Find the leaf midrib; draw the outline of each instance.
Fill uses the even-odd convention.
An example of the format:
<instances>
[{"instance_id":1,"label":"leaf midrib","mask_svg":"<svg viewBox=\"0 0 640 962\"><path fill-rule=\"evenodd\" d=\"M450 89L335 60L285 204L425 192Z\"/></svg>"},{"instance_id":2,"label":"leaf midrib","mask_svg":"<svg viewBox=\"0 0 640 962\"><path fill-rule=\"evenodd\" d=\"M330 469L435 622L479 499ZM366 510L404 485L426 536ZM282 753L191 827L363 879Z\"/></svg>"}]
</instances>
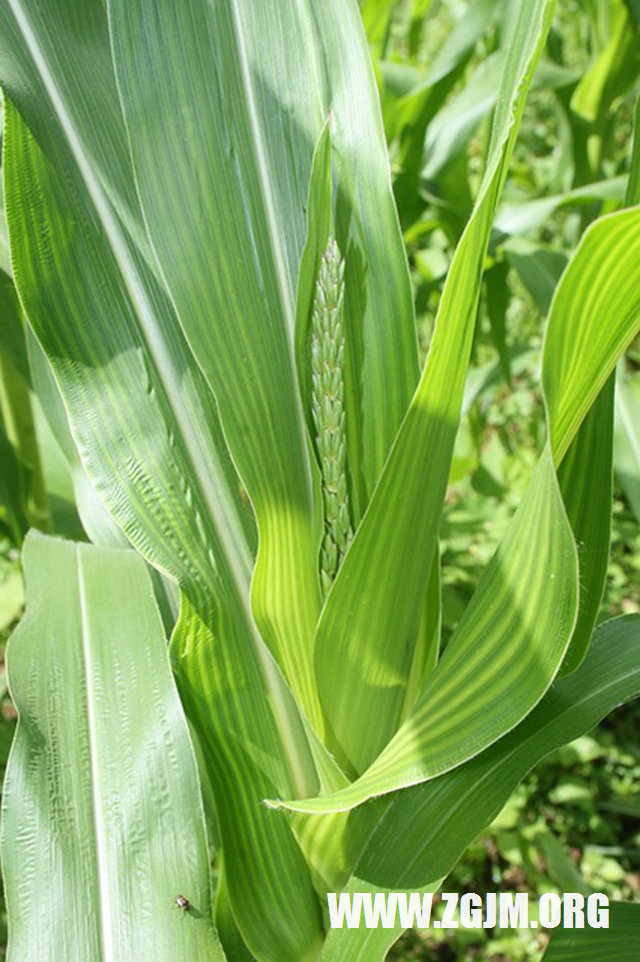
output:
<instances>
[{"instance_id":1,"label":"leaf midrib","mask_svg":"<svg viewBox=\"0 0 640 962\"><path fill-rule=\"evenodd\" d=\"M100 774L96 709L94 692L92 684L93 677L91 650L91 636L82 558L82 547L76 544L75 554L81 621L81 638L85 684L91 779L91 796L96 858L97 913L101 955L104 962L116 962L115 948L113 944L113 917L109 881L109 858L105 827L105 815L100 787Z\"/></svg>"}]
</instances>

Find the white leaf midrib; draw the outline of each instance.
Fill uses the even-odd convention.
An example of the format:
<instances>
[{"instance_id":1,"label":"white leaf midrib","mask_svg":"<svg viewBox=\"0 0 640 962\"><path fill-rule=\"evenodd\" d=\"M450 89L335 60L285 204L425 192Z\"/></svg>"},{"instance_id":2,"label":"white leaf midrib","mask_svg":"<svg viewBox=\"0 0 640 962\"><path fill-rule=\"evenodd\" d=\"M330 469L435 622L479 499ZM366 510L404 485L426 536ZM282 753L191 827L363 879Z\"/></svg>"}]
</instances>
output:
<instances>
[{"instance_id":1,"label":"white leaf midrib","mask_svg":"<svg viewBox=\"0 0 640 962\"><path fill-rule=\"evenodd\" d=\"M85 684L92 795L92 808L96 854L98 901L98 923L102 962L116 962L113 934L114 930L113 911L111 900L108 844L105 827L105 814L101 789L100 778L98 724L93 685L93 667L91 651L91 636L81 546L77 545L75 549L78 590L81 618L81 638Z\"/></svg>"}]
</instances>

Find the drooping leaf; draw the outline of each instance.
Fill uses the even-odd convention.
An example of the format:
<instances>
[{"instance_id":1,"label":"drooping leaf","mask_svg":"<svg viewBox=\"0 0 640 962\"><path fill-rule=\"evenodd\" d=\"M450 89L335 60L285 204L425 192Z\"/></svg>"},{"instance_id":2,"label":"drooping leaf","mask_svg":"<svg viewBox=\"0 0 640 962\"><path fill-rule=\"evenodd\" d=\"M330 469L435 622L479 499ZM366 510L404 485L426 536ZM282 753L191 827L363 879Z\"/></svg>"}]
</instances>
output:
<instances>
[{"instance_id":1,"label":"drooping leaf","mask_svg":"<svg viewBox=\"0 0 640 962\"><path fill-rule=\"evenodd\" d=\"M587 732L616 707L640 695L640 617L631 615L609 621L597 629L587 656L578 670L569 677L558 680L533 712L507 736L464 765L422 786L398 793L372 836L355 873L372 884L416 889L433 877L447 875L469 845L495 818L525 774L550 752ZM411 831L399 832L402 824L411 826Z\"/></svg>"},{"instance_id":2,"label":"drooping leaf","mask_svg":"<svg viewBox=\"0 0 640 962\"><path fill-rule=\"evenodd\" d=\"M555 464L561 462L577 429L613 370L618 359L640 328L640 206L602 217L587 230L556 291L544 342L542 378L548 411L550 436Z\"/></svg>"},{"instance_id":3,"label":"drooping leaf","mask_svg":"<svg viewBox=\"0 0 640 962\"><path fill-rule=\"evenodd\" d=\"M620 201L624 199L628 180L624 175L603 181L586 185L557 196L544 197L527 202L504 204L499 211L493 228L501 235L518 235L534 231L543 225L559 209L587 204L597 201Z\"/></svg>"}]
</instances>

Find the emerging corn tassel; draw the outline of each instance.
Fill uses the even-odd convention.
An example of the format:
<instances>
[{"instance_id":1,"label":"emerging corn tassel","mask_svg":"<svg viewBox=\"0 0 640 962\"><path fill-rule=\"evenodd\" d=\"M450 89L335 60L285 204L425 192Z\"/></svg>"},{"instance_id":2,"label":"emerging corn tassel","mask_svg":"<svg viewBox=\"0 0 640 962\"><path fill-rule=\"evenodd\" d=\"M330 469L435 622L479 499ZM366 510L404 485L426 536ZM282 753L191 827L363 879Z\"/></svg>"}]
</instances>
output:
<instances>
[{"instance_id":1,"label":"emerging corn tassel","mask_svg":"<svg viewBox=\"0 0 640 962\"><path fill-rule=\"evenodd\" d=\"M312 410L322 477L325 527L321 553L321 578L324 595L328 592L352 537L346 477L346 445L343 368L344 358L344 340L342 311L344 288L344 264L336 240L330 239L321 261L316 287L312 319Z\"/></svg>"}]
</instances>

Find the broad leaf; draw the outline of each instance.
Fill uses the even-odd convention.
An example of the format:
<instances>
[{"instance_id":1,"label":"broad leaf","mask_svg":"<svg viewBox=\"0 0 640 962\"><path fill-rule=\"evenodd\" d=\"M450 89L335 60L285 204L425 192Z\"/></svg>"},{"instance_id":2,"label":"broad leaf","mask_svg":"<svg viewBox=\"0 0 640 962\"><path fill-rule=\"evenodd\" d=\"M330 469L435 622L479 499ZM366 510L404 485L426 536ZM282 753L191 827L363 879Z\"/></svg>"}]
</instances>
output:
<instances>
[{"instance_id":1,"label":"broad leaf","mask_svg":"<svg viewBox=\"0 0 640 962\"><path fill-rule=\"evenodd\" d=\"M484 577L426 691L413 712L361 780L334 798L294 803L297 810L312 812L345 810L373 796L433 777L468 758L513 727L540 698L556 674L574 632L576 609L576 573L573 542L559 495L553 464L560 464L593 402L611 374L618 358L640 327L640 209L634 208L600 219L586 233L555 294L544 345L542 378L550 431L549 444L504 541ZM602 588L602 554L607 532L593 528L586 549L587 596L582 607L568 669L575 667L585 652ZM567 490L568 506L577 534L589 527L589 517L599 506L600 489L589 477L574 490L566 479L572 475L571 461L562 474ZM587 421L579 436L577 458L588 458L588 450L605 441L601 427L597 438ZM605 419L606 447L611 445L610 410L602 400L600 412L592 417ZM475 718L468 713L484 684L481 710ZM490 691L494 710L488 710L485 692ZM606 459L602 469L607 476Z\"/></svg>"},{"instance_id":2,"label":"broad leaf","mask_svg":"<svg viewBox=\"0 0 640 962\"><path fill-rule=\"evenodd\" d=\"M640 616L632 615L611 620L597 629L587 656L578 670L569 677L558 680L531 714L508 735L464 765L428 783L396 794L368 841L354 874L371 884L393 889L418 889L433 878L446 876L476 837L483 832L504 806L522 778L550 752L589 731L616 707L640 696Z\"/></svg>"},{"instance_id":3,"label":"broad leaf","mask_svg":"<svg viewBox=\"0 0 640 962\"><path fill-rule=\"evenodd\" d=\"M334 159L336 238L346 260L347 392L353 401L347 409L348 444L357 505L365 505L417 378L415 335L406 265L390 191L388 164L365 39L354 3L280 3L254 2L190 0L186 3L111 0L109 5L116 66L141 199L151 239L189 343L216 396L230 450L256 513L261 542L252 585L252 605L258 626L312 720L318 724L311 662L313 635L320 606L317 554L320 535L318 472L310 456L304 413L295 364L295 305L299 266L306 235L305 207L314 146L329 116ZM378 403L381 391L387 400L382 414ZM186 136L191 146L187 155L181 146ZM156 163L161 150L167 163Z\"/></svg>"},{"instance_id":4,"label":"broad leaf","mask_svg":"<svg viewBox=\"0 0 640 962\"><path fill-rule=\"evenodd\" d=\"M8 646L8 678L20 719L3 788L2 851L10 933L9 956L16 962L103 962L108 959L135 960L151 956L159 962L173 962L177 958L213 962L224 959L212 922L209 859L195 762L184 714L171 676L164 635L144 563L134 553L72 544L32 534L25 541L24 556L27 585L27 612ZM184 895L192 906L185 912L176 905L175 895Z\"/></svg>"},{"instance_id":5,"label":"broad leaf","mask_svg":"<svg viewBox=\"0 0 640 962\"><path fill-rule=\"evenodd\" d=\"M543 962L601 962L635 962L640 954L640 905L620 902L612 902L609 908L609 924L607 928L592 928L588 926L582 929L571 929L559 928L553 932L550 945L543 957Z\"/></svg>"},{"instance_id":6,"label":"broad leaf","mask_svg":"<svg viewBox=\"0 0 640 962\"><path fill-rule=\"evenodd\" d=\"M455 254L440 303L435 332L422 378L399 432L374 495L328 597L316 632L315 655L318 684L335 750L361 773L388 741L397 727L432 565L463 394L479 298L479 284L491 226L510 159L527 90L549 26L553 3L538 2L519 6L495 120L487 168L473 214Z\"/></svg>"},{"instance_id":7,"label":"broad leaf","mask_svg":"<svg viewBox=\"0 0 640 962\"><path fill-rule=\"evenodd\" d=\"M180 678L185 705L208 730L221 717L220 704L209 703L212 658L216 660L216 681L232 713L238 714L230 730L251 728L248 751L272 760L281 777L267 784L318 784L305 732L296 707L250 616L248 598L251 565L250 536L232 466L225 454L213 400L188 355L166 301L135 253L106 213L106 222L116 237L99 231L87 215L92 203L79 182L71 193L60 178L69 161L63 145L51 149L56 168L44 158L14 110L7 107L5 176L28 184L28 190L11 190L11 197L37 199L37 205L10 207L9 218L17 277L27 314L49 356L70 415L70 423L86 469L103 500L135 546L153 563L179 582L203 624L200 643L182 654ZM281 905L281 892L270 884L261 851L274 881L303 870L302 856L289 842L280 847L281 822L265 822L259 803L265 792L262 782L250 806L234 798L235 793L255 790L254 762L248 757L246 779L229 766L244 763L218 726L205 737L217 737L216 804L247 813L254 843L247 884L247 863L230 863L230 872L238 872L238 885L250 884L250 890L231 888L232 897L250 906L254 894L272 900L268 917L276 918L275 905ZM290 931L280 915L278 932L265 934L273 962L298 961L318 939L319 919L310 883L297 888L287 906L293 923ZM34 216L47 220L50 258L42 258ZM148 349L151 332L155 351Z\"/></svg>"},{"instance_id":8,"label":"broad leaf","mask_svg":"<svg viewBox=\"0 0 640 962\"><path fill-rule=\"evenodd\" d=\"M431 891L437 887L428 881L436 875L447 876L476 836L486 830L528 771L555 749L590 730L615 707L640 695L640 617L632 616L612 620L597 629L589 654L572 678L559 681L524 722L494 746L461 767L430 782L398 793L370 819L369 829L353 874L343 887L349 893L367 891ZM402 933L399 924L393 931L378 930L334 930L328 936L325 949L327 959L366 960L385 956L366 953L381 943L383 950ZM373 807L371 803L352 815Z\"/></svg>"}]
</instances>

